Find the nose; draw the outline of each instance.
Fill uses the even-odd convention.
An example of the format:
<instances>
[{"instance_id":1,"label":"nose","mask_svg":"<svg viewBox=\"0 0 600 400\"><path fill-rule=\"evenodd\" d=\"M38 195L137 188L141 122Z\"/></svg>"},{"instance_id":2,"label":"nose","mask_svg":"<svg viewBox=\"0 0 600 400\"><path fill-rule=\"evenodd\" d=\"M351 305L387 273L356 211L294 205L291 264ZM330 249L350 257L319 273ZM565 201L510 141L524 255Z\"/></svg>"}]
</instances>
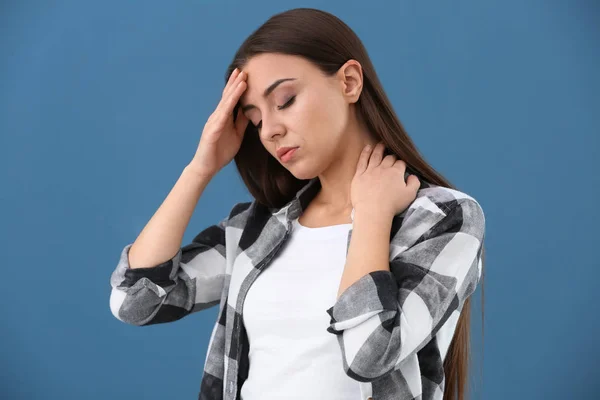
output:
<instances>
[{"instance_id":1,"label":"nose","mask_svg":"<svg viewBox=\"0 0 600 400\"><path fill-rule=\"evenodd\" d=\"M265 115L262 120L262 123L260 133L261 139L264 141L272 141L276 136L280 136L285 134L285 128L281 122L271 116L267 116Z\"/></svg>"}]
</instances>

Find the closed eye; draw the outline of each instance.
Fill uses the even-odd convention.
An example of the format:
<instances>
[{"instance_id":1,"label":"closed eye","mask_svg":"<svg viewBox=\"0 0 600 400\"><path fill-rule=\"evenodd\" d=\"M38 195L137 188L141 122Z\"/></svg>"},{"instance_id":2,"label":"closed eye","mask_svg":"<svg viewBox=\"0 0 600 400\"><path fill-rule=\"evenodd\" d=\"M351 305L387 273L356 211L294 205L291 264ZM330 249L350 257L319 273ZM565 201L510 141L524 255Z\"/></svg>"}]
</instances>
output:
<instances>
[{"instance_id":1,"label":"closed eye","mask_svg":"<svg viewBox=\"0 0 600 400\"><path fill-rule=\"evenodd\" d=\"M277 106L278 110L282 110L288 107L294 103L296 97L295 95L291 97L290 98L290 99L280 106ZM262 125L262 119L256 126L257 129L260 129Z\"/></svg>"},{"instance_id":2,"label":"closed eye","mask_svg":"<svg viewBox=\"0 0 600 400\"><path fill-rule=\"evenodd\" d=\"M296 96L295 95L291 97L290 98L287 102L280 106L278 106L278 109L281 110L290 106L294 101Z\"/></svg>"}]
</instances>

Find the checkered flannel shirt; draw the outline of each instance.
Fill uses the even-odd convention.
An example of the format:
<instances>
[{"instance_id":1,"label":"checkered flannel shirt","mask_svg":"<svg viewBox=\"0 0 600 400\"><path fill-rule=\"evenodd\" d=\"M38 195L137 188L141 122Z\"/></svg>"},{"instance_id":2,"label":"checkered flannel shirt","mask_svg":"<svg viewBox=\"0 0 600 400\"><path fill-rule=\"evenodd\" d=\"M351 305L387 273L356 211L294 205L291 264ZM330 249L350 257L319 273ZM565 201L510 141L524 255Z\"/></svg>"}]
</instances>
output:
<instances>
[{"instance_id":1,"label":"checkered flannel shirt","mask_svg":"<svg viewBox=\"0 0 600 400\"><path fill-rule=\"evenodd\" d=\"M430 184L421 179L421 186L416 198L407 209L393 218L390 236L390 271L379 270L365 275L346 289L328 310L330 324L322 329L336 336L342 356L344 372L360 384L361 399L387 400L412 399L442 399L445 383L443 363L465 301L475 290L481 276L485 218L482 209L476 200L463 192ZM292 233L292 221L299 217L321 187L317 177L305 185L288 204L278 209L266 208L255 201L236 204L226 218L202 231L170 260L150 268L129 268L128 253L132 243L125 246L110 280L111 286L110 307L114 316L125 323L141 326L174 321L218 304L219 312L210 337L198 399L203 400L240 400L240 390L249 373L249 344L242 318L243 302L254 280L265 270Z\"/></svg>"}]
</instances>

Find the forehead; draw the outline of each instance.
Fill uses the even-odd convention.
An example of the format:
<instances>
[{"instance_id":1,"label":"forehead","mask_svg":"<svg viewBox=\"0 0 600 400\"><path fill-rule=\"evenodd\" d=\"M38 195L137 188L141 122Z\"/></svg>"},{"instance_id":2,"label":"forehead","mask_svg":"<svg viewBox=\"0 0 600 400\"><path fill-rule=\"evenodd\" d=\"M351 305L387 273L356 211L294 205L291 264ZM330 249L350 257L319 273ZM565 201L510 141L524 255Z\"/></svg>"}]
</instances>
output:
<instances>
[{"instance_id":1,"label":"forehead","mask_svg":"<svg viewBox=\"0 0 600 400\"><path fill-rule=\"evenodd\" d=\"M317 78L320 74L320 70L310 62L302 57L290 55L270 53L256 55L249 59L241 69L247 73L247 89L242 96L241 100L244 104L249 100L257 100L262 97L263 91L276 80L288 78L295 78L297 83L305 80L308 78Z\"/></svg>"},{"instance_id":2,"label":"forehead","mask_svg":"<svg viewBox=\"0 0 600 400\"><path fill-rule=\"evenodd\" d=\"M256 55L248 60L242 69L248 73L248 78L253 78L258 81L264 80L268 80L272 81L284 77L289 77L293 74L296 78L302 75L307 75L319 71L316 67L303 57L291 55L270 53Z\"/></svg>"}]
</instances>

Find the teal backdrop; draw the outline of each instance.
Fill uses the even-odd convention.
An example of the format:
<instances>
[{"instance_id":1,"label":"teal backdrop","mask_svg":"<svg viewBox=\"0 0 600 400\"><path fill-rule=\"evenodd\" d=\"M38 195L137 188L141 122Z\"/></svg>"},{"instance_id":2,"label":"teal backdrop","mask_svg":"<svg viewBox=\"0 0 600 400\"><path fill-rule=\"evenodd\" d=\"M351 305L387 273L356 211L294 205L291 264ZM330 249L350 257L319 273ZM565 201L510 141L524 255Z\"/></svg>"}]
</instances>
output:
<instances>
[{"instance_id":1,"label":"teal backdrop","mask_svg":"<svg viewBox=\"0 0 600 400\"><path fill-rule=\"evenodd\" d=\"M482 333L481 286L473 298L471 385L475 399L590 399L600 394L596 372L599 355L600 313L597 306L600 275L598 225L600 102L600 5L593 1L305 1L4 1L0 3L0 239L3 263L0 395L3 399L193 399L197 396L210 333L218 312L216 307L173 323L146 327L129 326L115 319L109 310L110 278L123 246L133 241L163 200L194 153L204 124L220 97L225 69L244 38L274 13L297 7L316 7L336 14L352 27L362 39L401 120L427 160L459 188L478 199L486 214L485 327ZM200 201L184 238L188 243L198 231L224 217L234 203L251 199L232 163L211 182Z\"/></svg>"}]
</instances>

